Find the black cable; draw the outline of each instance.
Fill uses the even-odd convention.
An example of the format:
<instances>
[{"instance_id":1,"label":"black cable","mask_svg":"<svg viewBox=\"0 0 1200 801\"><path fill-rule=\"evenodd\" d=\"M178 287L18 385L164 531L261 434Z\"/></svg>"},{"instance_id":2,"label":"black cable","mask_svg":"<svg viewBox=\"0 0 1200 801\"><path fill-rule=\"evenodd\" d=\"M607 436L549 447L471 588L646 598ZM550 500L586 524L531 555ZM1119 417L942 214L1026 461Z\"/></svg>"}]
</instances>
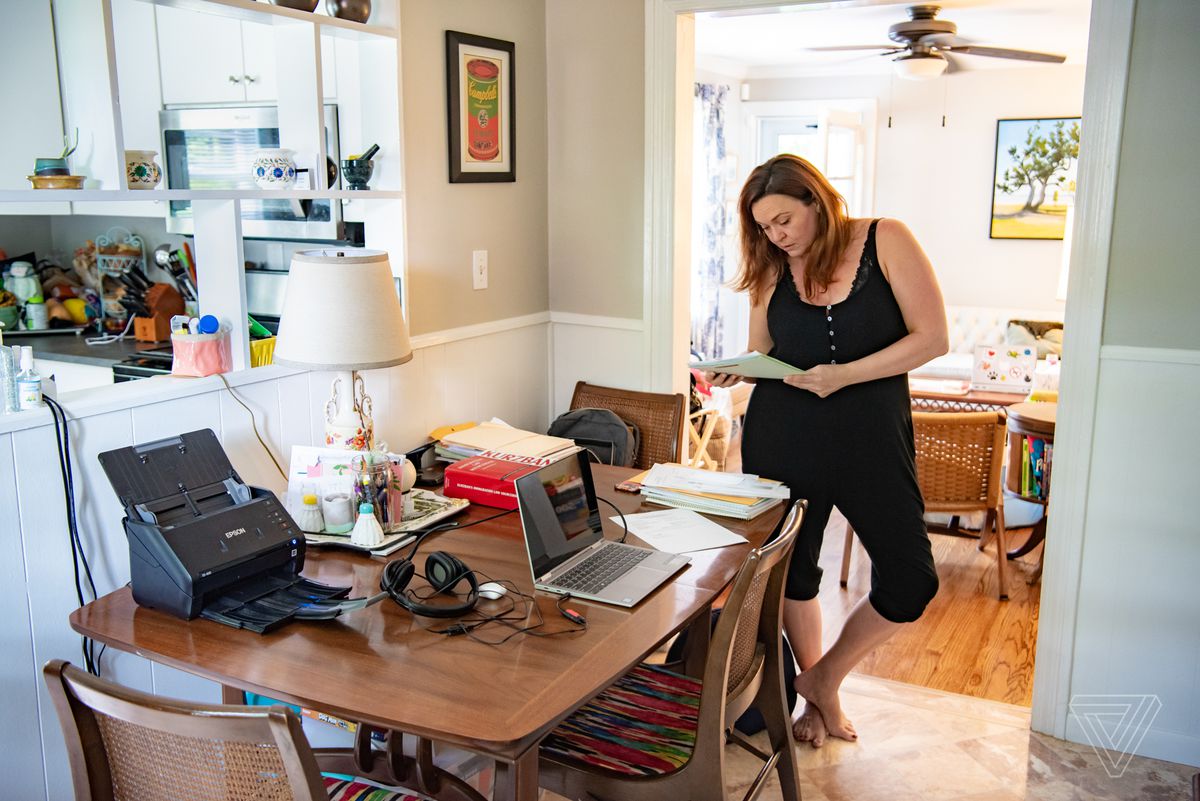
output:
<instances>
[{"instance_id":1,"label":"black cable","mask_svg":"<svg viewBox=\"0 0 1200 801\"><path fill-rule=\"evenodd\" d=\"M597 499L607 504L615 510L620 518L623 531L621 538L618 542L625 543L629 531L626 519L622 511L617 505L605 498L597 496Z\"/></svg>"},{"instance_id":2,"label":"black cable","mask_svg":"<svg viewBox=\"0 0 1200 801\"><path fill-rule=\"evenodd\" d=\"M581 633L587 630L587 619L573 610L564 609L562 605L573 597L568 593L559 597L555 603L559 613L573 624L572 628L547 631L539 630L547 624L535 597L518 589L513 582L506 580L496 580L479 571L473 571L478 579L501 584L509 591L505 597L509 602L508 608L493 613L483 612L477 608L466 614L455 623L442 629L430 629L431 633L453 636L464 635L476 642L491 646L498 646L521 634L538 637L550 637ZM475 634L476 630L489 625L496 625L513 630L498 639L489 639ZM532 613L537 621L531 625L521 625L529 620Z\"/></svg>"},{"instance_id":3,"label":"black cable","mask_svg":"<svg viewBox=\"0 0 1200 801\"><path fill-rule=\"evenodd\" d=\"M420 545L428 536L441 531L463 529L499 518L513 513L517 509L511 509L477 520L466 523L460 523L456 521L437 525L430 528L416 531L416 538L406 559L411 562L414 557Z\"/></svg>"},{"instance_id":4,"label":"black cable","mask_svg":"<svg viewBox=\"0 0 1200 801\"><path fill-rule=\"evenodd\" d=\"M46 397L44 401L50 410L55 429L60 471L62 477L69 538L71 549L76 597L81 608L85 603L80 574L81 565L93 601L99 596L79 530L74 490L73 467L71 459L68 418L65 410L55 399ZM95 642L86 636L81 638L85 670L99 676L99 660L107 646L102 646L98 655L95 650Z\"/></svg>"}]
</instances>

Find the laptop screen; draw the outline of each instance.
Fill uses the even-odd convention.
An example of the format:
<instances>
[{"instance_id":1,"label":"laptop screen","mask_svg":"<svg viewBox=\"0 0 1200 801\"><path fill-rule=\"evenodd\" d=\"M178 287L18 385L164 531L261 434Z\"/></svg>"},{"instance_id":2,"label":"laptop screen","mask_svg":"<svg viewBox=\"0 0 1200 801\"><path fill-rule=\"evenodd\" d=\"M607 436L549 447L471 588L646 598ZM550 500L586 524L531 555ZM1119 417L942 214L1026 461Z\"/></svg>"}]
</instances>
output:
<instances>
[{"instance_id":1,"label":"laptop screen","mask_svg":"<svg viewBox=\"0 0 1200 801\"><path fill-rule=\"evenodd\" d=\"M602 526L598 504L586 451L580 451L515 480L515 486L519 511L534 579L539 578L602 538Z\"/></svg>"}]
</instances>

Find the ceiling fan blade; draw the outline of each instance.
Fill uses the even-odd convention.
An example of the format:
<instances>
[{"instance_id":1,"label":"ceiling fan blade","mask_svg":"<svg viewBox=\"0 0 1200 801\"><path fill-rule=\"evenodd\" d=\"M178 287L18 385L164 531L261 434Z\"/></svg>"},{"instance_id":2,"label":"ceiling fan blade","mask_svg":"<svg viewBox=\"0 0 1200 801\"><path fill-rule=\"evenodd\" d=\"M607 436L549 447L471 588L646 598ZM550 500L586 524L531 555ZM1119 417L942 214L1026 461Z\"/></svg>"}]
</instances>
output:
<instances>
[{"instance_id":1,"label":"ceiling fan blade","mask_svg":"<svg viewBox=\"0 0 1200 801\"><path fill-rule=\"evenodd\" d=\"M1031 51L971 45L958 45L939 49L945 52L991 57L1041 62L1054 63L1062 63L1066 61L1066 56L1054 54Z\"/></svg>"},{"instance_id":2,"label":"ceiling fan blade","mask_svg":"<svg viewBox=\"0 0 1200 801\"><path fill-rule=\"evenodd\" d=\"M862 50L878 50L898 52L904 48L898 48L895 44L889 44L885 45L867 45L845 46L824 46L800 48L801 50L815 52L845 51Z\"/></svg>"}]
</instances>

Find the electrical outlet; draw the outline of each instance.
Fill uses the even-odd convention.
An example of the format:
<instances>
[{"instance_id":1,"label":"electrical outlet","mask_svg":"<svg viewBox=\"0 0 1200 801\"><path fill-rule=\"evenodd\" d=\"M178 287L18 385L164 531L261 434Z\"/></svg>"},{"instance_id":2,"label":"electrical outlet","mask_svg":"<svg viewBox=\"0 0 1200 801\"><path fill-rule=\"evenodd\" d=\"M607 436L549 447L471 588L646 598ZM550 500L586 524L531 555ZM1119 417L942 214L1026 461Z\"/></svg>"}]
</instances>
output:
<instances>
[{"instance_id":1,"label":"electrical outlet","mask_svg":"<svg viewBox=\"0 0 1200 801\"><path fill-rule=\"evenodd\" d=\"M475 290L488 289L488 252L485 250L474 250L472 256L472 265L473 287Z\"/></svg>"}]
</instances>

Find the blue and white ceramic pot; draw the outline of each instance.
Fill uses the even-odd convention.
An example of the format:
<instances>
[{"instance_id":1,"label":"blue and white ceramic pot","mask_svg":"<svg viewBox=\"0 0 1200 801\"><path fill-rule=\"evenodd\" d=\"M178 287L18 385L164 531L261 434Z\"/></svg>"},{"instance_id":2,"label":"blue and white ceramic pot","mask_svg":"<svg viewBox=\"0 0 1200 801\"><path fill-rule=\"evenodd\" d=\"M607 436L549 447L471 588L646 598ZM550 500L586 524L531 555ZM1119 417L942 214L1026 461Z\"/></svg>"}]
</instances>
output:
<instances>
[{"instance_id":1,"label":"blue and white ceramic pot","mask_svg":"<svg viewBox=\"0 0 1200 801\"><path fill-rule=\"evenodd\" d=\"M259 149L253 163L253 176L256 183L261 189L290 189L296 181L296 166L289 149L282 148Z\"/></svg>"}]
</instances>

